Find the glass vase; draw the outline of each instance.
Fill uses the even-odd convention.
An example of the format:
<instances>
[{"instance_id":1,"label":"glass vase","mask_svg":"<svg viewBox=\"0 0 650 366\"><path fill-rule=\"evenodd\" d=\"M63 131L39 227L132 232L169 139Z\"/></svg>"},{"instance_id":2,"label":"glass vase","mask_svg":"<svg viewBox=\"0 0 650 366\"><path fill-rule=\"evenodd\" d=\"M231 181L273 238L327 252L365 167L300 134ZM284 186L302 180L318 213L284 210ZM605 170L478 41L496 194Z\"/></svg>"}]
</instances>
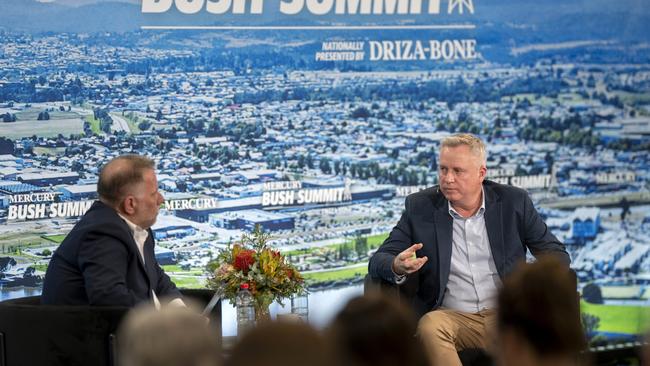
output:
<instances>
[{"instance_id":1,"label":"glass vase","mask_svg":"<svg viewBox=\"0 0 650 366\"><path fill-rule=\"evenodd\" d=\"M261 304L256 302L255 309L255 316L257 325L269 322L271 319L270 310L269 308L270 304L261 303L263 304Z\"/></svg>"}]
</instances>

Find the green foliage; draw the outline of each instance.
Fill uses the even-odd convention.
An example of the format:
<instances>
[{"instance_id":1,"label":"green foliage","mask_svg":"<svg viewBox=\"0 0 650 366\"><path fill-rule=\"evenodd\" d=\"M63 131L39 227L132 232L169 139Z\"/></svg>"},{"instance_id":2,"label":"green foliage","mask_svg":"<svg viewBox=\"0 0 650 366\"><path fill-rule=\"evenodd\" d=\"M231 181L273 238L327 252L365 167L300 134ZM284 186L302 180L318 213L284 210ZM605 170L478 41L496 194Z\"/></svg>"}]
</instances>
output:
<instances>
[{"instance_id":1,"label":"green foliage","mask_svg":"<svg viewBox=\"0 0 650 366\"><path fill-rule=\"evenodd\" d=\"M16 116L15 114L11 114L7 112L8 113L5 113L2 117L3 122L7 123L10 122L16 122Z\"/></svg>"},{"instance_id":2,"label":"green foliage","mask_svg":"<svg viewBox=\"0 0 650 366\"><path fill-rule=\"evenodd\" d=\"M367 237L358 236L355 240L355 250L356 252L359 257L366 256L368 251L368 241Z\"/></svg>"},{"instance_id":3,"label":"green foliage","mask_svg":"<svg viewBox=\"0 0 650 366\"><path fill-rule=\"evenodd\" d=\"M367 119L371 115L369 110L365 107L362 106L357 108L351 113L351 117L355 119Z\"/></svg>"}]
</instances>

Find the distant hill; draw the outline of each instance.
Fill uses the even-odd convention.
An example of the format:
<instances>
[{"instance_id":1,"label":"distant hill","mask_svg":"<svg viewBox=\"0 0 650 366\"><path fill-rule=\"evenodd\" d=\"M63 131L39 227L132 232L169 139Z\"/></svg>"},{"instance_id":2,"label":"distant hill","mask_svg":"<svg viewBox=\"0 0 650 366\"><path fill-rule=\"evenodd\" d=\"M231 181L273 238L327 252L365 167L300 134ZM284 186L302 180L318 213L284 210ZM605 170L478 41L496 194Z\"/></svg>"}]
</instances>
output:
<instances>
[{"instance_id":1,"label":"distant hill","mask_svg":"<svg viewBox=\"0 0 650 366\"><path fill-rule=\"evenodd\" d=\"M57 4L72 7L77 7L86 5L90 5L99 3L112 2L121 2L135 4L140 4L142 0L44 0L41 2L53 2Z\"/></svg>"},{"instance_id":2,"label":"distant hill","mask_svg":"<svg viewBox=\"0 0 650 366\"><path fill-rule=\"evenodd\" d=\"M13 31L21 31L33 33L50 32L76 32L80 33L108 31L132 31L138 29L143 21L138 5L116 2L110 2L93 4L76 7L61 5L56 2L48 3L40 3L35 1L17 0L3 0L4 4L0 6L4 9L0 13L0 27Z\"/></svg>"}]
</instances>

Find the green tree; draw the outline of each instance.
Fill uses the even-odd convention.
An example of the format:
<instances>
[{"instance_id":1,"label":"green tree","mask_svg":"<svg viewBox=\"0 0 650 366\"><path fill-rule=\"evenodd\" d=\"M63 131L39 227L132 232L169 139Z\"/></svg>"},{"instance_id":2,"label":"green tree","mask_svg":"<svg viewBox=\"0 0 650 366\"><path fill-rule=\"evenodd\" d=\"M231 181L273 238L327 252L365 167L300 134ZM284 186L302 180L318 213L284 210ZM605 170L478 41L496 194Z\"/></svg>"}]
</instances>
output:
<instances>
[{"instance_id":1,"label":"green tree","mask_svg":"<svg viewBox=\"0 0 650 366\"><path fill-rule=\"evenodd\" d=\"M16 121L16 117L15 114L11 114L7 112L2 116L3 122L14 122Z\"/></svg>"},{"instance_id":2,"label":"green tree","mask_svg":"<svg viewBox=\"0 0 650 366\"><path fill-rule=\"evenodd\" d=\"M370 115L370 111L365 107L362 106L357 108L352 112L351 117L355 119L366 119L371 116Z\"/></svg>"},{"instance_id":3,"label":"green tree","mask_svg":"<svg viewBox=\"0 0 650 366\"><path fill-rule=\"evenodd\" d=\"M138 128L142 131L144 131L148 130L151 126L152 125L151 122L144 120L146 121L143 121L138 124Z\"/></svg>"},{"instance_id":4,"label":"green tree","mask_svg":"<svg viewBox=\"0 0 650 366\"><path fill-rule=\"evenodd\" d=\"M594 315L582 312L581 315L581 321L586 334L592 337L595 333L599 327L600 323L600 318ZM590 342L595 339L591 338Z\"/></svg>"},{"instance_id":5,"label":"green tree","mask_svg":"<svg viewBox=\"0 0 650 366\"><path fill-rule=\"evenodd\" d=\"M334 171L337 176L341 173L341 162L342 161L338 160L334 162Z\"/></svg>"},{"instance_id":6,"label":"green tree","mask_svg":"<svg viewBox=\"0 0 650 366\"><path fill-rule=\"evenodd\" d=\"M343 260L347 260L350 256L353 251L353 248L351 243L344 243L346 244L342 244L339 246L340 250L340 259Z\"/></svg>"},{"instance_id":7,"label":"green tree","mask_svg":"<svg viewBox=\"0 0 650 366\"><path fill-rule=\"evenodd\" d=\"M320 161L319 166L320 170L325 174L329 174L331 173L331 169L330 160L326 158L322 158Z\"/></svg>"},{"instance_id":8,"label":"green tree","mask_svg":"<svg viewBox=\"0 0 650 366\"><path fill-rule=\"evenodd\" d=\"M368 242L367 237L358 236L355 240L355 250L357 254L359 257L366 256L368 251Z\"/></svg>"},{"instance_id":9,"label":"green tree","mask_svg":"<svg viewBox=\"0 0 650 366\"><path fill-rule=\"evenodd\" d=\"M14 154L14 145L13 141L3 136L0 136L0 154Z\"/></svg>"}]
</instances>

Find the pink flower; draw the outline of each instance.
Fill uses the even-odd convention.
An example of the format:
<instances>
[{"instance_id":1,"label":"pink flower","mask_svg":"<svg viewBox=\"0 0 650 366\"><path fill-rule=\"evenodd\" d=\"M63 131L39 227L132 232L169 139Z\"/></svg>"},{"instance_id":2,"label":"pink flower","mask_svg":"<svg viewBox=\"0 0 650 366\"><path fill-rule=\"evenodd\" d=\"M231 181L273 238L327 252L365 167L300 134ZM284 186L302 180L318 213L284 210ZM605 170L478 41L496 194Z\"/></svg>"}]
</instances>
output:
<instances>
[{"instance_id":1,"label":"pink flower","mask_svg":"<svg viewBox=\"0 0 650 366\"><path fill-rule=\"evenodd\" d=\"M222 277L228 275L234 271L234 267L231 265L226 263L220 266L217 271L217 276Z\"/></svg>"}]
</instances>

